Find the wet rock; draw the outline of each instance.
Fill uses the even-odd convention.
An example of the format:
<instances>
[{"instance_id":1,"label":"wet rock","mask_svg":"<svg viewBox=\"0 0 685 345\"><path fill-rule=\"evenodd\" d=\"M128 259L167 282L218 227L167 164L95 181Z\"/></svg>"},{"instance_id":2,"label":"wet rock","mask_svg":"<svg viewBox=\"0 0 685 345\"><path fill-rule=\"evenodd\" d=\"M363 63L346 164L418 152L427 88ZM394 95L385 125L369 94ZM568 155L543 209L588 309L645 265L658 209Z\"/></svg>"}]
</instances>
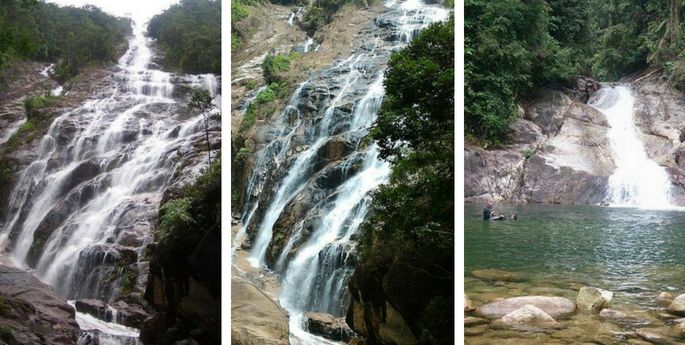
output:
<instances>
[{"instance_id":1,"label":"wet rock","mask_svg":"<svg viewBox=\"0 0 685 345\"><path fill-rule=\"evenodd\" d=\"M87 314L91 315L99 319L107 321L111 321L111 318L107 317L108 312L107 305L102 301L95 299L83 299L75 301L75 305L76 311Z\"/></svg>"},{"instance_id":2,"label":"wet rock","mask_svg":"<svg viewBox=\"0 0 685 345\"><path fill-rule=\"evenodd\" d=\"M101 171L100 165L91 161L87 161L80 164L70 172L68 176L64 180L61 187L61 194L65 194L72 189L78 185L97 176Z\"/></svg>"},{"instance_id":3,"label":"wet rock","mask_svg":"<svg viewBox=\"0 0 685 345\"><path fill-rule=\"evenodd\" d=\"M3 331L1 343L7 342L9 337L14 340L8 344L36 344L59 345L76 345L80 330L75 320L75 311L63 298L58 296L50 287L44 284L27 272L18 269L0 265L0 321Z\"/></svg>"},{"instance_id":4,"label":"wet rock","mask_svg":"<svg viewBox=\"0 0 685 345\"><path fill-rule=\"evenodd\" d=\"M143 325L143 324L150 316L141 306L127 303L123 301L117 301L110 306L117 311L116 318L116 322L122 324L126 326L135 328L140 329Z\"/></svg>"},{"instance_id":5,"label":"wet rock","mask_svg":"<svg viewBox=\"0 0 685 345\"><path fill-rule=\"evenodd\" d=\"M479 325L481 326L471 327L464 329L464 336L468 337L471 336L477 336L482 335L487 331L488 327L489 326L483 325Z\"/></svg>"},{"instance_id":6,"label":"wet rock","mask_svg":"<svg viewBox=\"0 0 685 345\"><path fill-rule=\"evenodd\" d=\"M231 297L232 303L231 308L232 312L231 321L231 344L242 345L262 344L267 345L289 345L289 339L288 315L284 310L250 282L233 274L231 282Z\"/></svg>"},{"instance_id":7,"label":"wet rock","mask_svg":"<svg viewBox=\"0 0 685 345\"><path fill-rule=\"evenodd\" d=\"M675 342L664 335L655 330L647 329L639 329L636 333L640 338L652 344L659 345L673 345L677 343Z\"/></svg>"},{"instance_id":8,"label":"wet rock","mask_svg":"<svg viewBox=\"0 0 685 345\"><path fill-rule=\"evenodd\" d=\"M599 316L606 320L620 322L628 322L640 320L635 316L625 312L613 309L607 309L600 310Z\"/></svg>"},{"instance_id":9,"label":"wet rock","mask_svg":"<svg viewBox=\"0 0 685 345\"><path fill-rule=\"evenodd\" d=\"M306 329L311 333L318 335L331 340L349 342L356 336L353 330L347 325L343 319L338 319L327 313L309 312L305 314Z\"/></svg>"},{"instance_id":10,"label":"wet rock","mask_svg":"<svg viewBox=\"0 0 685 345\"><path fill-rule=\"evenodd\" d=\"M472 271L472 276L481 279L492 281L517 282L525 281L525 278L520 274L515 273L501 270L493 269L480 269Z\"/></svg>"},{"instance_id":11,"label":"wet rock","mask_svg":"<svg viewBox=\"0 0 685 345\"><path fill-rule=\"evenodd\" d=\"M468 316L464 318L464 327L471 327L480 325L485 324L487 324L489 321L485 319L469 316Z\"/></svg>"},{"instance_id":12,"label":"wet rock","mask_svg":"<svg viewBox=\"0 0 685 345\"><path fill-rule=\"evenodd\" d=\"M583 312L587 312L598 313L604 308L608 307L609 303L613 297L613 293L609 291L592 287L584 287L580 289L576 299L576 304L579 311Z\"/></svg>"},{"instance_id":13,"label":"wet rock","mask_svg":"<svg viewBox=\"0 0 685 345\"><path fill-rule=\"evenodd\" d=\"M665 307L669 306L672 302L674 298L675 297L671 294L667 292L661 292L657 297L655 301L658 304Z\"/></svg>"},{"instance_id":14,"label":"wet rock","mask_svg":"<svg viewBox=\"0 0 685 345\"><path fill-rule=\"evenodd\" d=\"M667 309L670 312L679 315L685 315L685 294L681 294L673 299L673 300L669 305Z\"/></svg>"},{"instance_id":15,"label":"wet rock","mask_svg":"<svg viewBox=\"0 0 685 345\"><path fill-rule=\"evenodd\" d=\"M509 313L492 323L492 327L499 328L507 328L528 329L552 327L558 323L549 315L539 308L538 308L533 305L525 305Z\"/></svg>"},{"instance_id":16,"label":"wet rock","mask_svg":"<svg viewBox=\"0 0 685 345\"><path fill-rule=\"evenodd\" d=\"M473 303L465 293L464 295L464 311L467 312L472 311L476 309L473 304Z\"/></svg>"},{"instance_id":17,"label":"wet rock","mask_svg":"<svg viewBox=\"0 0 685 345\"><path fill-rule=\"evenodd\" d=\"M555 319L567 317L571 315L575 312L576 306L574 302L568 299L561 297L535 296L524 296L522 297L515 297L497 301L486 304L476 309L476 313L481 316L491 319L501 318L507 314L520 308L526 305L531 305L540 309Z\"/></svg>"}]
</instances>

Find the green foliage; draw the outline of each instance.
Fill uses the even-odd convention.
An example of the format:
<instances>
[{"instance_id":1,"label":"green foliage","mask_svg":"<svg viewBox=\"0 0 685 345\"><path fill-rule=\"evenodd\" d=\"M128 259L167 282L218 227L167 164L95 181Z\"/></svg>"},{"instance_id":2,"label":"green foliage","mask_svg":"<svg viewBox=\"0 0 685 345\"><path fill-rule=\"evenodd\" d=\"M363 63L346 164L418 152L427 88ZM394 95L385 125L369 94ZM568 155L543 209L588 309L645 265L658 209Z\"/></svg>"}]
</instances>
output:
<instances>
[{"instance_id":1,"label":"green foliage","mask_svg":"<svg viewBox=\"0 0 685 345\"><path fill-rule=\"evenodd\" d=\"M40 1L20 0L7 0L0 2L0 70L8 66L17 59L29 59L43 61L59 61L55 69L58 79L65 80L75 75L84 67L92 64L114 62L121 47L126 41L126 35L131 32L131 24L129 19L112 17L94 6L89 5L82 8L60 7L54 4Z\"/></svg>"},{"instance_id":2,"label":"green foliage","mask_svg":"<svg viewBox=\"0 0 685 345\"><path fill-rule=\"evenodd\" d=\"M572 49L567 47L562 48L559 43L551 34L551 28L561 38L561 30L568 30L559 24L566 23L561 17L552 17L550 5L544 0L523 1L519 0L487 1L479 0L466 0L465 6L465 130L467 135L471 135L490 144L498 145L505 141L509 125L517 116L517 101L528 95L535 86L567 82L578 70L577 64L572 58ZM562 39L570 40L578 36L582 36L582 32L578 32Z\"/></svg>"},{"instance_id":3,"label":"green foliage","mask_svg":"<svg viewBox=\"0 0 685 345\"><path fill-rule=\"evenodd\" d=\"M197 110L204 114L208 111L213 108L213 103L212 105L213 98L208 90L201 88L193 88L191 92L191 98L188 105L192 108Z\"/></svg>"},{"instance_id":4,"label":"green foliage","mask_svg":"<svg viewBox=\"0 0 685 345\"><path fill-rule=\"evenodd\" d=\"M449 272L453 264L452 252L454 247L454 148L453 143L454 109L453 99L454 87L454 26L452 17L448 22L434 24L420 33L408 46L391 57L385 81L386 94L372 134L379 146L381 156L392 163L392 172L389 183L380 187L374 194L371 215L363 225L360 242L362 259L366 264L382 266L386 265L399 255L412 257L417 266Z\"/></svg>"},{"instance_id":5,"label":"green foliage","mask_svg":"<svg viewBox=\"0 0 685 345\"><path fill-rule=\"evenodd\" d=\"M529 159L530 158L535 154L535 150L528 148L523 151L522 154L525 159Z\"/></svg>"},{"instance_id":6,"label":"green foliage","mask_svg":"<svg viewBox=\"0 0 685 345\"><path fill-rule=\"evenodd\" d=\"M255 101L259 104L267 103L281 98L286 97L289 90L285 82L279 83L274 82L270 84L262 91L258 94Z\"/></svg>"},{"instance_id":7,"label":"green foliage","mask_svg":"<svg viewBox=\"0 0 685 345\"><path fill-rule=\"evenodd\" d=\"M244 162L247 158L250 152L249 151L246 147L241 147L237 154L236 155L235 159L239 162Z\"/></svg>"},{"instance_id":8,"label":"green foliage","mask_svg":"<svg viewBox=\"0 0 685 345\"><path fill-rule=\"evenodd\" d=\"M244 4L240 1L232 0L231 3L231 21L232 23L237 22L243 19L243 18L247 17L248 13L246 9Z\"/></svg>"},{"instance_id":9,"label":"green foliage","mask_svg":"<svg viewBox=\"0 0 685 345\"><path fill-rule=\"evenodd\" d=\"M258 94L256 98L256 102L260 104L270 102L276 99L276 95L273 90L269 87L268 87L262 91Z\"/></svg>"},{"instance_id":10,"label":"green foliage","mask_svg":"<svg viewBox=\"0 0 685 345\"><path fill-rule=\"evenodd\" d=\"M389 64L384 83L386 94L372 133L379 145L381 157L400 160L408 153L416 151L439 153L454 140L453 130L454 126L454 37L453 18L446 23L436 23L427 28L404 49L392 55Z\"/></svg>"},{"instance_id":11,"label":"green foliage","mask_svg":"<svg viewBox=\"0 0 685 345\"><path fill-rule=\"evenodd\" d=\"M164 63L168 68L177 69L187 73L221 73L221 0L182 0L179 4L173 5L164 12L153 17L148 24L148 35L156 40L164 48Z\"/></svg>"},{"instance_id":12,"label":"green foliage","mask_svg":"<svg viewBox=\"0 0 685 345\"><path fill-rule=\"evenodd\" d=\"M317 30L327 23L329 23L335 14L346 5L364 6L373 5L376 0L315 0L310 8L308 8L303 19L312 30Z\"/></svg>"},{"instance_id":13,"label":"green foliage","mask_svg":"<svg viewBox=\"0 0 685 345\"><path fill-rule=\"evenodd\" d=\"M135 287L135 285L137 278L137 274L133 270L128 267L125 267L121 282L121 286L122 292L123 294L127 294L133 291Z\"/></svg>"},{"instance_id":14,"label":"green foliage","mask_svg":"<svg viewBox=\"0 0 685 345\"><path fill-rule=\"evenodd\" d=\"M185 265L188 256L210 229L220 226L221 198L221 161L218 159L199 176L194 183L186 187L176 198L168 200L160 207L159 216L159 225L156 235L158 242L152 254L154 261L166 268L172 269L181 264Z\"/></svg>"},{"instance_id":15,"label":"green foliage","mask_svg":"<svg viewBox=\"0 0 685 345\"><path fill-rule=\"evenodd\" d=\"M249 80L245 85L245 86L248 90L252 90L256 88L258 84L257 80L251 79L253 80Z\"/></svg>"},{"instance_id":16,"label":"green foliage","mask_svg":"<svg viewBox=\"0 0 685 345\"><path fill-rule=\"evenodd\" d=\"M269 84L275 83L282 82L284 78L278 74L289 71L291 62L295 59L301 57L301 54L297 52L292 52L286 55L282 54L277 55L271 54L267 55L262 65L264 77Z\"/></svg>"},{"instance_id":17,"label":"green foliage","mask_svg":"<svg viewBox=\"0 0 685 345\"><path fill-rule=\"evenodd\" d=\"M58 96L42 95L44 96L39 96L27 97L24 102L24 105L27 117L30 120L35 118L40 115L40 110L47 108L59 102L63 98ZM29 122L25 123L28 124Z\"/></svg>"},{"instance_id":18,"label":"green foliage","mask_svg":"<svg viewBox=\"0 0 685 345\"><path fill-rule=\"evenodd\" d=\"M248 107L243 117L240 130L242 131L247 129L253 126L256 122L256 113L255 106L252 102Z\"/></svg>"},{"instance_id":19,"label":"green foliage","mask_svg":"<svg viewBox=\"0 0 685 345\"><path fill-rule=\"evenodd\" d=\"M15 338L12 331L13 330L6 325L0 325L0 340L11 343L15 342Z\"/></svg>"},{"instance_id":20,"label":"green foliage","mask_svg":"<svg viewBox=\"0 0 685 345\"><path fill-rule=\"evenodd\" d=\"M187 198L182 198L168 201L161 206L160 211L160 238L163 239L175 230L182 227L186 227L194 223L194 219L190 213L191 199L186 197Z\"/></svg>"}]
</instances>

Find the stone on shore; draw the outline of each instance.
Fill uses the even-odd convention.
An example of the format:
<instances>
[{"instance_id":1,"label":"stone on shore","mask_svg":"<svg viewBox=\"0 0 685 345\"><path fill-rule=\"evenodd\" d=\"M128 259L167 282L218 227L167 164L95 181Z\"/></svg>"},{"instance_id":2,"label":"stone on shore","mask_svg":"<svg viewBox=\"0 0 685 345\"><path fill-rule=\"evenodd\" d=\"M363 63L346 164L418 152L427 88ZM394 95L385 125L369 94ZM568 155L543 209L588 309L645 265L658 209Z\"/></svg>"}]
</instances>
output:
<instances>
[{"instance_id":1,"label":"stone on shore","mask_svg":"<svg viewBox=\"0 0 685 345\"><path fill-rule=\"evenodd\" d=\"M526 305L531 305L540 309L553 318L556 319L567 317L571 315L575 312L576 306L574 302L566 298L560 297L538 296L524 296L522 297L515 297L497 301L486 304L476 309L476 313L481 316L490 319L495 319L500 318Z\"/></svg>"},{"instance_id":2,"label":"stone on shore","mask_svg":"<svg viewBox=\"0 0 685 345\"><path fill-rule=\"evenodd\" d=\"M582 287L579 292L576 299L576 304L579 311L584 312L589 312L597 314L603 309L608 307L609 303L613 297L613 293L609 291L592 287Z\"/></svg>"}]
</instances>

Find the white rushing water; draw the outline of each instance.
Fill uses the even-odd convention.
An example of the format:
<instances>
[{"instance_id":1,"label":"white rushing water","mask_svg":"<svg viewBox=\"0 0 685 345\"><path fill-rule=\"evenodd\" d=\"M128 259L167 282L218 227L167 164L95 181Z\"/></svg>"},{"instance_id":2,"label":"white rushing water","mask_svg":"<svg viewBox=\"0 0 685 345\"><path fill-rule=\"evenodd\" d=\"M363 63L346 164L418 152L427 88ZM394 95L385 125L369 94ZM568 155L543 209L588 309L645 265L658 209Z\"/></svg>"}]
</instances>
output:
<instances>
[{"instance_id":1,"label":"white rushing water","mask_svg":"<svg viewBox=\"0 0 685 345\"><path fill-rule=\"evenodd\" d=\"M281 286L279 302L290 313L291 344L339 344L306 332L304 314L309 311L325 312L337 317L344 317L349 297L346 293L348 280L353 271L355 237L370 207L371 193L388 180L391 170L388 163L379 159L376 145L361 145L375 119L384 95L383 80L384 67L391 51L402 47L432 22L448 19L449 10L417 0L392 1L385 4L398 23L393 42L385 43L378 37L371 38L364 51L350 56L321 73L326 85L322 86L321 79L311 79L299 85L280 117L274 137L259 153L251 176L248 181L241 228L234 240L233 253L251 228L255 232L248 261L256 268L272 270L279 274ZM266 257L274 236L274 228L286 208L293 204L298 196L320 191L317 178L329 171L340 171L341 177L336 186L316 194L316 203L307 212L307 219L297 219L286 241L270 264ZM341 138L357 138L355 151L321 171L321 151L331 142ZM323 89L332 90L314 119L307 118L298 110L308 99L309 91ZM276 181L267 200L260 199L270 177ZM341 109L352 104L349 115L341 115ZM304 51L310 51L313 40L309 37Z\"/></svg>"},{"instance_id":2,"label":"white rushing water","mask_svg":"<svg viewBox=\"0 0 685 345\"><path fill-rule=\"evenodd\" d=\"M671 182L667 172L653 160L649 159L642 143L639 130L635 125L634 114L634 97L628 85L608 86L604 85L591 100L591 104L605 114L610 127L607 133L613 153L616 169L609 179L609 187L607 200L610 205L620 207L635 207L657 209L664 209L673 208L670 199Z\"/></svg>"},{"instance_id":3,"label":"white rushing water","mask_svg":"<svg viewBox=\"0 0 685 345\"><path fill-rule=\"evenodd\" d=\"M219 82L214 75L182 76L148 68L152 59L151 40L144 36L144 26L136 26L127 52L120 58L113 88L102 91L102 97L87 101L79 107L55 118L42 140L36 158L21 174L11 196L2 236L11 238L11 254L16 261L34 267L36 276L70 299L97 298L109 303L121 295L122 270L111 262L130 252L142 258L145 246L152 241L157 208L164 190L183 156L195 151L193 141L203 137L204 129L201 115L185 118L179 115L183 105L176 105L174 82L183 82L190 86L207 88L215 98L216 107L220 105ZM105 332L100 338L100 344L130 344L137 335L133 330L97 320L90 316L78 313L80 326ZM37 241L38 232L46 238ZM145 265L136 268L142 272Z\"/></svg>"}]
</instances>

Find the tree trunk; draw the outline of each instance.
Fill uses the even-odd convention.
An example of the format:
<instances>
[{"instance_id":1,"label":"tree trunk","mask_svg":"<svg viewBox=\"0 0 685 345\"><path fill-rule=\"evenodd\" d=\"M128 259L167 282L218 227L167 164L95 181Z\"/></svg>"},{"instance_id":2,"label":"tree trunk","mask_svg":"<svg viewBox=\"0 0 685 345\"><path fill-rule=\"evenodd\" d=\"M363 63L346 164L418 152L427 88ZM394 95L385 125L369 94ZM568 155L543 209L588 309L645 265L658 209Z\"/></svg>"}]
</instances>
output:
<instances>
[{"instance_id":1,"label":"tree trunk","mask_svg":"<svg viewBox=\"0 0 685 345\"><path fill-rule=\"evenodd\" d=\"M677 48L673 46L678 43L680 38L679 9L681 0L669 0L670 9L669 22L670 42L671 48Z\"/></svg>"}]
</instances>

